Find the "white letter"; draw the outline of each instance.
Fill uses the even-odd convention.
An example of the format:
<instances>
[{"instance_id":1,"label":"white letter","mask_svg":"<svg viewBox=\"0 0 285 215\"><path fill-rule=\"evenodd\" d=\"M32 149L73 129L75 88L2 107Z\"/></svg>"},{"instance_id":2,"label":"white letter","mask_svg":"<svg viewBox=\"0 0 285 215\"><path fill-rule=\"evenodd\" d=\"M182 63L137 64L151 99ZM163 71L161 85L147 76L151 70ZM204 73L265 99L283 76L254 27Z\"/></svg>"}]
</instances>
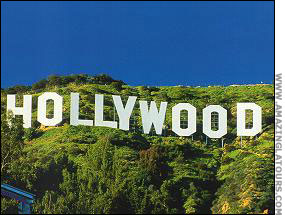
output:
<instances>
[{"instance_id":1,"label":"white letter","mask_svg":"<svg viewBox=\"0 0 285 215\"><path fill-rule=\"evenodd\" d=\"M78 125L93 126L93 120L85 120L79 119L79 93L71 93L71 98L70 115L70 124L76 126Z\"/></svg>"},{"instance_id":2,"label":"white letter","mask_svg":"<svg viewBox=\"0 0 285 215\"><path fill-rule=\"evenodd\" d=\"M222 107L218 105L210 105L203 109L203 133L206 135L211 138L220 138L226 134L227 134L227 110ZM211 128L211 113L213 112L217 112L218 114L218 129L217 131L213 131Z\"/></svg>"},{"instance_id":3,"label":"white letter","mask_svg":"<svg viewBox=\"0 0 285 215\"><path fill-rule=\"evenodd\" d=\"M131 96L129 97L125 107L124 109L123 104L120 96L113 95L112 97L113 97L114 104L116 108L119 118L119 128L123 130L129 130L129 123L130 117L134 107L136 100L137 97L133 96Z\"/></svg>"},{"instance_id":4,"label":"white letter","mask_svg":"<svg viewBox=\"0 0 285 215\"><path fill-rule=\"evenodd\" d=\"M259 133L262 129L262 116L261 107L257 105L254 103L237 103L237 136L254 136ZM246 122L246 110L252 110L253 112L253 127L249 129L248 130L245 126Z\"/></svg>"},{"instance_id":5,"label":"white letter","mask_svg":"<svg viewBox=\"0 0 285 215\"><path fill-rule=\"evenodd\" d=\"M47 92L38 97L38 111L37 115L38 121L42 124L46 126L55 126L61 122L62 120L62 113L63 99L61 96L54 92ZM50 119L46 117L47 107L46 102L49 100L53 100L54 103L53 118Z\"/></svg>"},{"instance_id":6,"label":"white letter","mask_svg":"<svg viewBox=\"0 0 285 215\"><path fill-rule=\"evenodd\" d=\"M148 110L148 105L147 101L139 101L141 113L143 129L145 134L147 134L151 131L150 130L153 123L156 133L157 134L162 134L162 130L163 124L165 120L165 116L166 112L167 102L161 102L160 107L160 111L158 112L156 104L154 101L151 101L150 108L150 110Z\"/></svg>"},{"instance_id":7,"label":"white letter","mask_svg":"<svg viewBox=\"0 0 285 215\"><path fill-rule=\"evenodd\" d=\"M12 111L13 116L18 115L23 115L23 127L25 128L29 128L31 127L32 111L32 95L24 95L23 98L23 107L16 107L16 95L7 95L7 113L9 113L9 111Z\"/></svg>"},{"instance_id":8,"label":"white letter","mask_svg":"<svg viewBox=\"0 0 285 215\"><path fill-rule=\"evenodd\" d=\"M102 126L114 128L117 128L117 122L111 121L104 121L104 115L103 117L104 112L103 110L104 106L103 95L95 94L95 126Z\"/></svg>"},{"instance_id":9,"label":"white letter","mask_svg":"<svg viewBox=\"0 0 285 215\"><path fill-rule=\"evenodd\" d=\"M196 108L190 104L188 103L179 103L172 108L172 129L177 135L182 136L189 136L196 132ZM182 110L184 110L188 111L188 128L182 129L180 126L180 114Z\"/></svg>"}]
</instances>

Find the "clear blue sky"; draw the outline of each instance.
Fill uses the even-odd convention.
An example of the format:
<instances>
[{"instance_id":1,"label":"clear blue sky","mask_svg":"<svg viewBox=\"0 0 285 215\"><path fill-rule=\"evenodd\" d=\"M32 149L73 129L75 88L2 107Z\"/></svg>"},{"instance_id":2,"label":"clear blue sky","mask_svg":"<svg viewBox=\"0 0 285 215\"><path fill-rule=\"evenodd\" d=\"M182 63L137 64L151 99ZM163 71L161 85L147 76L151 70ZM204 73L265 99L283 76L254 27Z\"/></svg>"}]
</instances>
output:
<instances>
[{"instance_id":1,"label":"clear blue sky","mask_svg":"<svg viewBox=\"0 0 285 215\"><path fill-rule=\"evenodd\" d=\"M1 87L4 88L15 85L29 85L52 74L64 75L82 73L93 74L106 73L116 79L120 79L133 86L140 85L160 86L175 85L226 85L234 83L272 83L274 74L274 2L238 2L230 1L228 2L1 2Z\"/></svg>"}]
</instances>

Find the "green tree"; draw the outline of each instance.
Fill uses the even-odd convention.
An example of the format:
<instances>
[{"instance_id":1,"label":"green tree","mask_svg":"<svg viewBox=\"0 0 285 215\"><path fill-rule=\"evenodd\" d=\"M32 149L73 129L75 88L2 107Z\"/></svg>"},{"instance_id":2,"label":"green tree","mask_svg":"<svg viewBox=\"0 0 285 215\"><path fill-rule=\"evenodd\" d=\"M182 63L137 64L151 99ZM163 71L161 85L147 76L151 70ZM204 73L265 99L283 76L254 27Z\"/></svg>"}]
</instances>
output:
<instances>
[{"instance_id":1,"label":"green tree","mask_svg":"<svg viewBox=\"0 0 285 215\"><path fill-rule=\"evenodd\" d=\"M61 86L62 82L62 78L60 76L54 75L50 75L48 78L48 82L50 86Z\"/></svg>"},{"instance_id":2,"label":"green tree","mask_svg":"<svg viewBox=\"0 0 285 215\"><path fill-rule=\"evenodd\" d=\"M116 82L113 82L112 81L111 86L118 91L121 91L122 89L122 83L120 82L114 81Z\"/></svg>"},{"instance_id":3,"label":"green tree","mask_svg":"<svg viewBox=\"0 0 285 215\"><path fill-rule=\"evenodd\" d=\"M9 167L13 161L19 158L22 152L22 150L24 146L23 141L24 131L22 123L22 121L18 119L14 118L12 118L10 114L7 118L7 115L2 113L1 118L1 174L6 173L9 168Z\"/></svg>"},{"instance_id":4,"label":"green tree","mask_svg":"<svg viewBox=\"0 0 285 215\"><path fill-rule=\"evenodd\" d=\"M34 90L38 90L46 88L46 87L48 83L49 82L45 79L44 79L42 80L41 80L32 85L32 89Z\"/></svg>"}]
</instances>

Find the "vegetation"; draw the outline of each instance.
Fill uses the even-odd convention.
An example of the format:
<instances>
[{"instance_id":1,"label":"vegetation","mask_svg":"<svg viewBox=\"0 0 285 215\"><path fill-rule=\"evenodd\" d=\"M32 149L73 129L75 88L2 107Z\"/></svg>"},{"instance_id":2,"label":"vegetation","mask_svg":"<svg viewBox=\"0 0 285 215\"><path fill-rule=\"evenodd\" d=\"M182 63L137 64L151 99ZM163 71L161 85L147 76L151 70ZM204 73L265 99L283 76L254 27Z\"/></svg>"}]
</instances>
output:
<instances>
[{"instance_id":1,"label":"vegetation","mask_svg":"<svg viewBox=\"0 0 285 215\"><path fill-rule=\"evenodd\" d=\"M7 183L36 194L37 200L32 212L41 214L50 213L54 214L75 213L148 213L227 214L240 213L245 214L274 213L274 85L237 86L196 88L192 87L149 87L143 86L131 87L106 75L93 76L83 75L73 75L71 76L51 76L47 79L36 83L31 87L17 87L1 90L1 183ZM138 105L133 112L130 132L103 127L73 126L69 125L69 102L70 92L80 92L80 117L91 120L94 116L94 93L105 94L105 110L106 120L119 120L114 111L111 95L120 94L124 101L131 95L137 96L139 100L167 101L171 107L180 102L189 102L197 108L197 132L191 137L177 137L171 131L171 108L167 109L165 127L162 136L155 135L152 128L150 135L143 135ZM61 126L45 128L36 122L36 98L45 91L57 92L64 97L64 122ZM262 107L263 129L259 136L241 139L236 136L236 102L254 102ZM219 104L228 110L228 132L224 140L224 147L221 146L221 140L209 139L207 146L202 131L202 109L208 104ZM18 103L21 104L22 94L33 94L33 129L22 129L21 119L15 118L9 127L6 118L6 95L11 93L12 88L14 93L20 94ZM12 213L17 210L15 201L1 197L1 213ZM49 105L48 110L53 108Z\"/></svg>"}]
</instances>

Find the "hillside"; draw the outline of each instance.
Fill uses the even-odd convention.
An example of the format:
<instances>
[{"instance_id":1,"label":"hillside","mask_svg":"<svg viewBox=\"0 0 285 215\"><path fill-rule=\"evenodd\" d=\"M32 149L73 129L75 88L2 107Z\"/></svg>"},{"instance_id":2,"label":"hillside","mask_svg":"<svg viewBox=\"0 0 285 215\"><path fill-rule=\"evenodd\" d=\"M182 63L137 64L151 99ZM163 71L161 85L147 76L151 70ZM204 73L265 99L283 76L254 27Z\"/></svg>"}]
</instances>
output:
<instances>
[{"instance_id":1,"label":"hillside","mask_svg":"<svg viewBox=\"0 0 285 215\"><path fill-rule=\"evenodd\" d=\"M191 87L178 86L166 87L129 86L106 75L91 76L85 75L74 75L72 76L51 76L46 80L41 80L30 87L17 86L1 90L1 134L14 134L1 139L1 148L8 141L13 142L17 132L19 142L23 142L23 146L9 165L1 170L1 182L25 189L37 195L37 202L32 210L36 213L176 213L222 214L237 213L274 213L274 85ZM101 127L73 126L69 125L70 92L80 92L80 117L86 119L94 119L94 94L104 94L105 120L118 120L113 104L111 95L121 95L123 102L130 96L137 96L139 100L154 101L158 104L163 101L168 102L165 125L162 136L156 135L153 129L149 135L143 134L139 107L136 104L131 120L131 131L127 132L122 130ZM20 126L16 126L16 130L5 127L6 94L18 94L18 105L22 105L22 94L33 94L33 128L21 130ZM262 107L262 132L255 137L240 139L236 134L236 102L253 102ZM57 127L43 127L36 120L37 98L44 92L56 92L64 97L64 119L62 124ZM220 139L207 139L202 132L202 111L208 104L218 104L228 110L228 132L224 139L224 148ZM178 137L171 130L171 107L180 102L190 103L197 108L197 131L192 137ZM15 202L1 197L1 213L8 213L15 210ZM53 115L51 102L48 106L49 115Z\"/></svg>"}]
</instances>

